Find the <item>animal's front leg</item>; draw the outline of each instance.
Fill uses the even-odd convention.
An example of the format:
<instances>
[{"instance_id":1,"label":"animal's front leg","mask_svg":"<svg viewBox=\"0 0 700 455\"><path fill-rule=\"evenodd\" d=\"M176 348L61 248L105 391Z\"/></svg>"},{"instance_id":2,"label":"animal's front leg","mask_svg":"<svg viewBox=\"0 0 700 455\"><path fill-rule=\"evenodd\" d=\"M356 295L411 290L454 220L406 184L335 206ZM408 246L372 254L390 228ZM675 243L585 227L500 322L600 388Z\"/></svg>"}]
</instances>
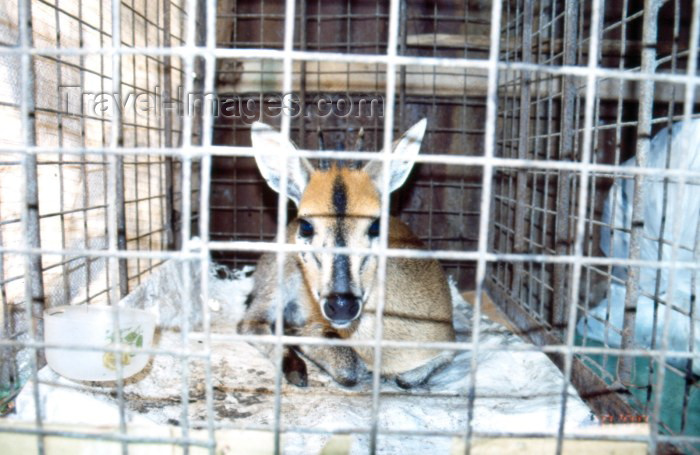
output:
<instances>
[{"instance_id":1,"label":"animal's front leg","mask_svg":"<svg viewBox=\"0 0 700 455\"><path fill-rule=\"evenodd\" d=\"M363 362L352 348L345 346L304 345L301 349L302 353L309 359L331 376L335 381L344 386L351 387L357 384L367 370ZM317 324L310 324L302 329L302 334L305 336L327 338L340 338L335 332L329 331L321 325Z\"/></svg>"},{"instance_id":2,"label":"animal's front leg","mask_svg":"<svg viewBox=\"0 0 700 455\"><path fill-rule=\"evenodd\" d=\"M293 346L283 346L282 371L288 382L299 387L306 387L308 383L308 375L306 365L303 359L298 355ZM268 335L273 335L272 331L273 323L265 318L263 314L258 314L252 306L246 313L244 317L238 325L238 333L243 334ZM268 357L272 359L275 351L275 345L270 343L251 343L261 352Z\"/></svg>"},{"instance_id":3,"label":"animal's front leg","mask_svg":"<svg viewBox=\"0 0 700 455\"><path fill-rule=\"evenodd\" d=\"M445 351L440 354L423 365L406 372L399 374L394 378L398 386L404 389L408 389L425 385L430 379L434 375L449 365L452 361L455 355L455 353L451 351Z\"/></svg>"},{"instance_id":4,"label":"animal's front leg","mask_svg":"<svg viewBox=\"0 0 700 455\"><path fill-rule=\"evenodd\" d=\"M306 387L308 384L308 376L306 364L305 362L297 353L294 346L285 346L283 353L282 370L288 382L299 387Z\"/></svg>"}]
</instances>

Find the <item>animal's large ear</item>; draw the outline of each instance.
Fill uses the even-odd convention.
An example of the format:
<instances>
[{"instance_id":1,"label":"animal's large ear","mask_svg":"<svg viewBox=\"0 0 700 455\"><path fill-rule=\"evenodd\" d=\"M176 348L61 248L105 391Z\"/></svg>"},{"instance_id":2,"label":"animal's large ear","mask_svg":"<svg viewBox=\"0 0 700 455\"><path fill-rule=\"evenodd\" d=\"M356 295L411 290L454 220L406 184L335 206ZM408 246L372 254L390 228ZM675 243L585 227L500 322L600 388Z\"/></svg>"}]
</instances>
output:
<instances>
[{"instance_id":1,"label":"animal's large ear","mask_svg":"<svg viewBox=\"0 0 700 455\"><path fill-rule=\"evenodd\" d=\"M426 129L427 123L427 119L424 118L418 122L405 132L399 139L394 142L392 153L397 156L405 157L406 161L398 160L392 160L390 164L390 175L389 190L392 192L400 187L404 184L410 173L414 164L414 159L419 152ZM371 177L377 187L381 189L382 169L382 161L371 161L365 165L364 169Z\"/></svg>"},{"instance_id":2,"label":"animal's large ear","mask_svg":"<svg viewBox=\"0 0 700 455\"><path fill-rule=\"evenodd\" d=\"M271 188L279 194L283 168L285 161L281 156L286 151L296 151L294 144L269 125L259 122L254 122L251 128L251 138L257 165L263 177ZM287 195L298 207L305 188L313 171L313 167L307 159L294 157L286 160L288 176Z\"/></svg>"}]
</instances>

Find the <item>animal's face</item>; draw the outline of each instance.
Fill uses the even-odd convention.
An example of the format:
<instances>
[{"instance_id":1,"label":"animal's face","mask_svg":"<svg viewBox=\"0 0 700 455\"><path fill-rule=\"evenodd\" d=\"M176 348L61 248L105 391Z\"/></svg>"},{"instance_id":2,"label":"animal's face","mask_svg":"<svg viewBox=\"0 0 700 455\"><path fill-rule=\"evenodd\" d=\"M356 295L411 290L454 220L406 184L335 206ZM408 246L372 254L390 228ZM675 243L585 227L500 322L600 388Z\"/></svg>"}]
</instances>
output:
<instances>
[{"instance_id":1,"label":"animal's face","mask_svg":"<svg viewBox=\"0 0 700 455\"><path fill-rule=\"evenodd\" d=\"M288 196L298 206L298 217L292 222L295 230L294 242L319 248L346 247L352 249L370 249L377 246L379 241L379 218L381 210L381 186L382 162L370 162L361 169L338 166L333 164L324 170L315 170L306 159L290 158L288 162ZM298 259L307 284L323 315L336 329L346 328L361 315L363 307L370 295L375 283L377 263L377 255L348 254L314 251L299 252ZM400 154L408 161L391 161L389 190L393 191L404 183L413 165L411 159L418 153L426 124L425 119L410 129L394 144L394 153ZM252 130L253 145L257 151L269 152L271 148L293 150L293 145L267 125L255 123ZM280 187L282 161L279 156L257 154L256 159L261 172L270 186L278 192Z\"/></svg>"},{"instance_id":2,"label":"animal's face","mask_svg":"<svg viewBox=\"0 0 700 455\"><path fill-rule=\"evenodd\" d=\"M379 230L380 200L379 194L367 172L332 166L329 170L313 172L300 201L295 239L297 243L323 247L370 248L378 244ZM343 328L359 316L372 288L376 269L376 255L349 255L320 252L300 252L299 259L309 288L320 305L324 316L337 328Z\"/></svg>"}]
</instances>

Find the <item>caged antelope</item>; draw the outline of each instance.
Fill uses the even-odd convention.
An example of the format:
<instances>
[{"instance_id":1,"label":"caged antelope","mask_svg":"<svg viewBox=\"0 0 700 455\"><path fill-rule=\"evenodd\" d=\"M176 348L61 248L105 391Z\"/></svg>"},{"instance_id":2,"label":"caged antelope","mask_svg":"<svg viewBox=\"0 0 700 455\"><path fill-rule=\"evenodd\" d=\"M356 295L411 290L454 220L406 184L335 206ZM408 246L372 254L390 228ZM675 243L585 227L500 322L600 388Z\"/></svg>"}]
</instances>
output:
<instances>
[{"instance_id":1,"label":"caged antelope","mask_svg":"<svg viewBox=\"0 0 700 455\"><path fill-rule=\"evenodd\" d=\"M284 287L278 288L276 255L272 253L262 255L254 275L254 288L247 301L247 309L238 327L240 334L271 334L274 329L276 301L284 302L284 334L356 340L374 340L375 310L378 304L377 256L305 251L287 255L284 265ZM290 222L286 230L287 242L322 247L378 248L382 162L373 161L360 168L337 163L316 169L304 158L292 158L287 161L288 180L287 195L298 208L297 217ZM386 268L386 296L383 320L384 340L442 342L454 340L451 296L444 271L436 260L389 257ZM316 364L342 385L354 386L373 363L374 347L314 346L284 347L283 370L288 381L299 386L307 385L306 364L297 352ZM395 349L382 350L382 377L395 379L399 387L408 388L424 384L431 375L448 364L454 355L450 352L420 349ZM405 182L413 166L413 159L419 152L427 121L423 118L394 143L393 153L407 160L391 161L389 190L394 191ZM256 121L250 130L255 151L293 150L294 145L268 125ZM388 235L390 248L423 248L422 243L403 222L391 216ZM283 160L269 153L256 155L256 162L263 177L272 189L279 193ZM262 348L269 355L273 347Z\"/></svg>"}]
</instances>

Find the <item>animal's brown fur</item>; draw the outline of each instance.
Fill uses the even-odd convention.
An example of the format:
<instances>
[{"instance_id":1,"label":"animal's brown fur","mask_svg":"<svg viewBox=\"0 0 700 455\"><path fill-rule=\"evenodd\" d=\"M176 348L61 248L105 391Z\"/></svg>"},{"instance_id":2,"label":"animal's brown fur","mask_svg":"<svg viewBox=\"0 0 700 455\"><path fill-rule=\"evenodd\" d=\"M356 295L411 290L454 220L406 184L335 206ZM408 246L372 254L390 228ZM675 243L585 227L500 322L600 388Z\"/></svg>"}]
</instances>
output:
<instances>
[{"instance_id":1,"label":"animal's brown fur","mask_svg":"<svg viewBox=\"0 0 700 455\"><path fill-rule=\"evenodd\" d=\"M244 333L270 333L275 319L275 303L280 300L285 304L284 315L285 333L305 336L338 337L353 340L375 340L375 314L378 303L377 256L348 255L349 273L354 292L363 299L360 315L347 326L335 328L321 309L323 296L328 295L334 254L302 252L287 255L284 265L284 287L278 289L276 258L275 253L262 255L255 274L255 284L249 307L238 329ZM376 176L367 171L334 166L327 170L311 172L301 188L292 188L290 192L302 193L298 203L298 215L287 227L287 242L292 243L306 243L316 247L334 246L340 231L348 247L375 248L378 241L368 235L368 228L380 215L380 195ZM383 339L388 340L442 342L454 340L451 297L443 269L436 260L388 257L386 273L386 295L383 319ZM409 387L424 383L435 371L450 361L452 354L430 350L396 348L382 350L382 375L396 378L400 386ZM366 366L371 368L374 361L374 347L303 346L298 349L342 384L350 385L358 381ZM423 249L423 245L406 224L392 216L389 225L389 248ZM301 219L314 227L313 237L304 237L298 232ZM305 385L305 378L299 379L299 372L287 372L287 378L299 385ZM342 187L342 201L338 202L338 187ZM271 170L261 168L263 175L270 176ZM290 359L288 365L298 365L297 359ZM340 204L344 213L336 212ZM400 172L407 173L405 166Z\"/></svg>"}]
</instances>

